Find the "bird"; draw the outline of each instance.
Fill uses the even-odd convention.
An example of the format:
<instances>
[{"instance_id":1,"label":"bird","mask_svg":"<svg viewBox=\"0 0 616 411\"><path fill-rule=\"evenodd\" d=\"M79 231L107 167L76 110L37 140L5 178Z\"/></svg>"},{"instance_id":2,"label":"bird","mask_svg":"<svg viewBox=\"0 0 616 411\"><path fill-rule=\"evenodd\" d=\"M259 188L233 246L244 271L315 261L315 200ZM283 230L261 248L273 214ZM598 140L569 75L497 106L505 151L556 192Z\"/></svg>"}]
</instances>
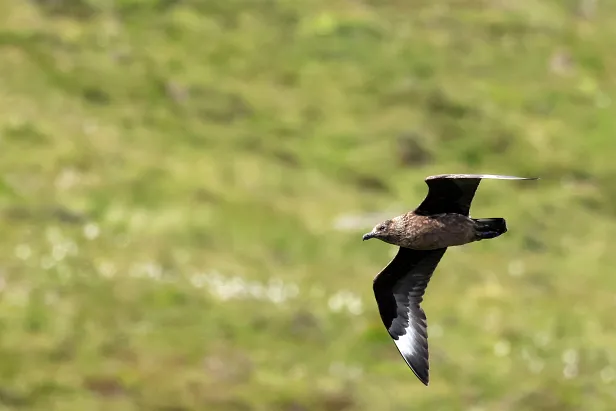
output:
<instances>
[{"instance_id":1,"label":"bird","mask_svg":"<svg viewBox=\"0 0 616 411\"><path fill-rule=\"evenodd\" d=\"M427 322L425 313L421 306L428 283L448 247L457 246L498 237L508 231L505 218L470 218L471 202L482 179L521 180L537 180L539 177L522 177L488 174L440 174L424 178L428 188L428 194L416 209L374 225L372 231L363 235L363 240L376 239L399 247L397 254L373 279L373 289L381 320L406 363L420 381L427 387L430 379Z\"/></svg>"}]
</instances>

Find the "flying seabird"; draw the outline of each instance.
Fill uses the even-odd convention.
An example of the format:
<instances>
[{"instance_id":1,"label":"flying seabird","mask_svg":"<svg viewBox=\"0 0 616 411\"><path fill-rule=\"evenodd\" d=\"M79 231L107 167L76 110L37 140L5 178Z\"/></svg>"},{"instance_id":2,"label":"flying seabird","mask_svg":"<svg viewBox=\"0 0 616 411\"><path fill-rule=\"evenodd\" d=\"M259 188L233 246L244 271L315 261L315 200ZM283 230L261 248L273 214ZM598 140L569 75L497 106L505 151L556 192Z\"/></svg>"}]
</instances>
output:
<instances>
[{"instance_id":1,"label":"flying seabird","mask_svg":"<svg viewBox=\"0 0 616 411\"><path fill-rule=\"evenodd\" d=\"M469 214L470 206L481 179L532 180L536 178L481 174L442 174L427 177L428 194L417 209L377 224L372 231L362 236L364 240L375 238L399 247L398 253L384 269L374 277L373 288L381 318L400 353L410 368L423 384L429 385L429 357L427 335L427 320L421 305L426 288L435 269L448 247L499 237L507 231L505 218L471 218Z\"/></svg>"}]
</instances>

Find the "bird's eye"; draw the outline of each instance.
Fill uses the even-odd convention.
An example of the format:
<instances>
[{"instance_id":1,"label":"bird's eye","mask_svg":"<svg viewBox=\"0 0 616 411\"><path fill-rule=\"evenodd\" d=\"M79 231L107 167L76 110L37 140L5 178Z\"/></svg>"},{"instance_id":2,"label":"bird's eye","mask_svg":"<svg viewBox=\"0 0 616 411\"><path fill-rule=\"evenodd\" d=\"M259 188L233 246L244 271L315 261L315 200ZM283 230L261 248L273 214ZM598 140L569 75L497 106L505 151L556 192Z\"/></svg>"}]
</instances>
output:
<instances>
[{"instance_id":1,"label":"bird's eye","mask_svg":"<svg viewBox=\"0 0 616 411\"><path fill-rule=\"evenodd\" d=\"M385 230L386 226L385 228L385 225L380 225L378 228L379 231Z\"/></svg>"}]
</instances>

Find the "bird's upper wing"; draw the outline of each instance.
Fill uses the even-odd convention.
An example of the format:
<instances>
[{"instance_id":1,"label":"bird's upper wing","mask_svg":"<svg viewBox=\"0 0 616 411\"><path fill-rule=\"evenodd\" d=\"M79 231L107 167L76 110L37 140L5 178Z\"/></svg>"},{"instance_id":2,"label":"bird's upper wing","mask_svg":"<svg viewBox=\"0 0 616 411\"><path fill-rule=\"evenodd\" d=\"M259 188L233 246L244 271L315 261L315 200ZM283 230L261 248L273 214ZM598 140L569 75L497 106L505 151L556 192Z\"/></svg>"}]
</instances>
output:
<instances>
[{"instance_id":1,"label":"bird's upper wing","mask_svg":"<svg viewBox=\"0 0 616 411\"><path fill-rule=\"evenodd\" d=\"M429 192L424 200L414 212L421 215L427 215L445 213L456 213L468 216L472 200L482 178L483 179L529 180L534 180L538 178L530 178L511 176L483 174L440 174L442 175L429 176L425 180L429 188Z\"/></svg>"},{"instance_id":2,"label":"bird's upper wing","mask_svg":"<svg viewBox=\"0 0 616 411\"><path fill-rule=\"evenodd\" d=\"M381 317L384 324L403 358L414 373L427 386L429 382L429 360L427 334L427 320L424 312L420 305L423 300L424 293L432 274L447 248L432 250L414 250L401 247L396 255L392 260L374 279L373 288Z\"/></svg>"}]
</instances>

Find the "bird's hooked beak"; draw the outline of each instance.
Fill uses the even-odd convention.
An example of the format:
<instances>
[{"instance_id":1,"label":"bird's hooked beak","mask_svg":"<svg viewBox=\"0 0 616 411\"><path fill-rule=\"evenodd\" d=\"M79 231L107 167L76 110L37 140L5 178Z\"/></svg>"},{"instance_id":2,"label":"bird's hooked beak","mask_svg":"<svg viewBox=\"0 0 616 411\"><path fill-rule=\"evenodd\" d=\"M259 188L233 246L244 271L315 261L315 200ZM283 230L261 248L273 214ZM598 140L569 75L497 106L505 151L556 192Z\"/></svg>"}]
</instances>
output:
<instances>
[{"instance_id":1,"label":"bird's hooked beak","mask_svg":"<svg viewBox=\"0 0 616 411\"><path fill-rule=\"evenodd\" d=\"M364 234L362 238L364 240L362 241L368 240L375 237L375 234L373 232L369 232L369 233Z\"/></svg>"}]
</instances>

